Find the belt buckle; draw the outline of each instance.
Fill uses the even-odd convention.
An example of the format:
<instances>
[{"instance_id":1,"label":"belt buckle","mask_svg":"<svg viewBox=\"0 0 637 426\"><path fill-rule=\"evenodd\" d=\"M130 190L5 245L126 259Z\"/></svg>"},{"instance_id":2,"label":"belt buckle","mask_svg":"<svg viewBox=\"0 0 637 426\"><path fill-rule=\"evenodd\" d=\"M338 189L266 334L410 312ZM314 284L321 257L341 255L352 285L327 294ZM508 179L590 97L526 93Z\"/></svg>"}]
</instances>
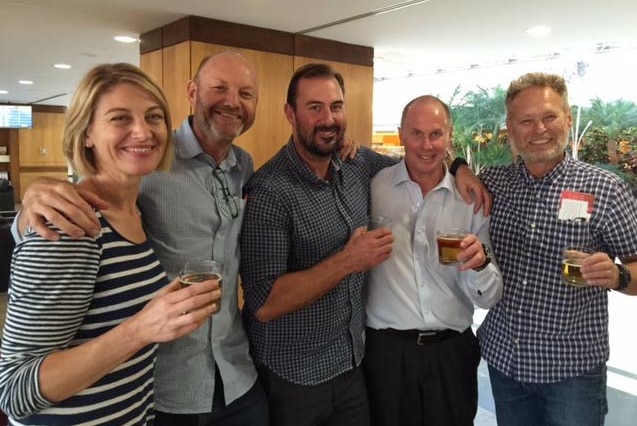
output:
<instances>
[{"instance_id":1,"label":"belt buckle","mask_svg":"<svg viewBox=\"0 0 637 426\"><path fill-rule=\"evenodd\" d=\"M434 331L426 331L424 332L419 332L418 334L417 341L417 345L423 346L426 342L426 338L434 336L438 333Z\"/></svg>"}]
</instances>

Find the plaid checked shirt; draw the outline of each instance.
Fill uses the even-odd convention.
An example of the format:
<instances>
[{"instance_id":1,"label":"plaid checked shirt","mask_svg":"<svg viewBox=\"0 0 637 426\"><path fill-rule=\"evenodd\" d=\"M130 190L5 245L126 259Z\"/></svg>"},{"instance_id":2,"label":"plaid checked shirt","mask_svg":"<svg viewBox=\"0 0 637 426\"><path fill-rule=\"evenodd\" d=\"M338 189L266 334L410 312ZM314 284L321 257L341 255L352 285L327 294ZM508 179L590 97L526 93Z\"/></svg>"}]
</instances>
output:
<instances>
[{"instance_id":1,"label":"plaid checked shirt","mask_svg":"<svg viewBox=\"0 0 637 426\"><path fill-rule=\"evenodd\" d=\"M540 179L533 178L522 164L488 169L482 178L495 198L491 221L491 239L504 279L504 292L502 300L490 310L478 333L481 343L483 356L492 367L520 382L549 383L577 376L607 360L609 355L607 292L599 287L575 288L561 283L561 249L566 246L582 246L608 253L611 258L637 254L637 203L624 183L613 174L567 156L555 169ZM565 190L591 194L595 197L592 215L589 222L558 220L561 193Z\"/></svg>"},{"instance_id":2,"label":"plaid checked shirt","mask_svg":"<svg viewBox=\"0 0 637 426\"><path fill-rule=\"evenodd\" d=\"M343 249L355 229L367 223L370 180L377 172L395 161L362 147L355 159L344 162L334 158L332 165L332 181L326 182L314 175L301 159L290 141L252 177L245 189L247 204L241 236L241 273L244 290L245 304L243 313L253 358L256 364L264 365L290 382L305 385L315 385L326 381L359 365L363 357L364 303L362 292L366 275L362 273L351 274L329 292L308 306L266 323L257 321L253 315L264 304L276 279L285 273L307 269Z\"/></svg>"}]
</instances>

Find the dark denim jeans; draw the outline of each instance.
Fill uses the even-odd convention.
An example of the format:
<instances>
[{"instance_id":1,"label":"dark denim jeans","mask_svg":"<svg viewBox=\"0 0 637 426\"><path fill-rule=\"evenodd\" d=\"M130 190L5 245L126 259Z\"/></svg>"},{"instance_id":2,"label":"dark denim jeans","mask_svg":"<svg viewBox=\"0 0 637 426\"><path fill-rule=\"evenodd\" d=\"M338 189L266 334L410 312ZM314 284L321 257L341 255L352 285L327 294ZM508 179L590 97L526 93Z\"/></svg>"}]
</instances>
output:
<instances>
[{"instance_id":1,"label":"dark denim jeans","mask_svg":"<svg viewBox=\"0 0 637 426\"><path fill-rule=\"evenodd\" d=\"M489 373L496 409L496 413L498 426L603 426L605 416L608 410L606 395L606 366L603 364L577 377L554 383L534 383L518 382L489 366Z\"/></svg>"}]
</instances>

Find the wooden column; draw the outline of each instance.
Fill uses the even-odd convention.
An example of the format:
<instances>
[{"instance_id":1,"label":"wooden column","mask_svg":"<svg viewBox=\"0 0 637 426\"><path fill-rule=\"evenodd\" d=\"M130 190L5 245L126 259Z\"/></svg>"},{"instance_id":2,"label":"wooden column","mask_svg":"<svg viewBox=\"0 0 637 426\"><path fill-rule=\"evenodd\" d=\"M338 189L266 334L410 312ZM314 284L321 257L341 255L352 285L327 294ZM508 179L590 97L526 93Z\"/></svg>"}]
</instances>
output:
<instances>
[{"instance_id":1,"label":"wooden column","mask_svg":"<svg viewBox=\"0 0 637 426\"><path fill-rule=\"evenodd\" d=\"M33 129L18 129L18 136L15 146L15 159L11 162L19 160L19 179L15 179L15 190L21 200L28 186L36 179L40 177L48 177L66 180L68 175L68 168L62 145L62 137L66 107L42 105L33 105Z\"/></svg>"},{"instance_id":2,"label":"wooden column","mask_svg":"<svg viewBox=\"0 0 637 426\"><path fill-rule=\"evenodd\" d=\"M241 52L255 65L259 78L259 97L256 120L252 128L238 139L237 143L252 154L257 168L274 155L289 138L291 131L283 112L289 79L297 67L310 62L328 62L344 76L346 88L346 105L348 116L348 135L360 143L370 145L372 140L373 48L353 45L279 31L191 16L141 35L140 66L156 78L163 87L171 107L171 117L175 128L180 126L182 121L192 112L186 94L186 87L202 59L214 53L230 50Z\"/></svg>"}]
</instances>

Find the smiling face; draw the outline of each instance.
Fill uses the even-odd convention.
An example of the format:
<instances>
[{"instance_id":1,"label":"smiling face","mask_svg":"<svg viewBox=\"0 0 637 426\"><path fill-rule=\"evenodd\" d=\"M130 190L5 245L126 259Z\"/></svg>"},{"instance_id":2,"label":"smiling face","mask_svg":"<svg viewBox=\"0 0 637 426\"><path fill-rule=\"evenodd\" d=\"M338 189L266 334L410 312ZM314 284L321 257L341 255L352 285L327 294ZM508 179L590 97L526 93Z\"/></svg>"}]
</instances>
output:
<instances>
[{"instance_id":1,"label":"smiling face","mask_svg":"<svg viewBox=\"0 0 637 426\"><path fill-rule=\"evenodd\" d=\"M227 53L212 57L201 67L196 78L189 83L188 90L189 99L194 111L194 125L196 134L202 141L216 143L223 142L230 143L237 137L251 127L255 118L258 93L256 74L246 59L236 53Z\"/></svg>"},{"instance_id":2,"label":"smiling face","mask_svg":"<svg viewBox=\"0 0 637 426\"><path fill-rule=\"evenodd\" d=\"M550 170L562 160L571 126L571 114L569 109L565 108L564 101L560 95L549 87L541 86L534 86L525 89L518 93L508 106L507 115L507 128L510 140L515 150L522 158L529 169L539 168L545 170Z\"/></svg>"},{"instance_id":3,"label":"smiling face","mask_svg":"<svg viewBox=\"0 0 637 426\"><path fill-rule=\"evenodd\" d=\"M442 179L444 170L442 165L452 138L452 125L449 117L443 105L435 98L426 98L414 101L408 108L399 131L399 136L405 150L405 162L411 179L418 183L427 182L431 184L436 184Z\"/></svg>"},{"instance_id":4,"label":"smiling face","mask_svg":"<svg viewBox=\"0 0 637 426\"><path fill-rule=\"evenodd\" d=\"M109 176L119 182L131 176L139 177L154 171L162 159L167 145L168 131L163 111L159 103L150 93L136 85L121 82L103 93L96 102L94 113L86 134L85 143L92 151L98 176Z\"/></svg>"},{"instance_id":5,"label":"smiling face","mask_svg":"<svg viewBox=\"0 0 637 426\"><path fill-rule=\"evenodd\" d=\"M298 84L295 108L287 103L285 109L286 116L293 129L293 139L298 148L303 149L312 155L318 157L328 157L341 148L347 124L344 96L340 86L335 78L315 77L311 78L302 78Z\"/></svg>"}]
</instances>

